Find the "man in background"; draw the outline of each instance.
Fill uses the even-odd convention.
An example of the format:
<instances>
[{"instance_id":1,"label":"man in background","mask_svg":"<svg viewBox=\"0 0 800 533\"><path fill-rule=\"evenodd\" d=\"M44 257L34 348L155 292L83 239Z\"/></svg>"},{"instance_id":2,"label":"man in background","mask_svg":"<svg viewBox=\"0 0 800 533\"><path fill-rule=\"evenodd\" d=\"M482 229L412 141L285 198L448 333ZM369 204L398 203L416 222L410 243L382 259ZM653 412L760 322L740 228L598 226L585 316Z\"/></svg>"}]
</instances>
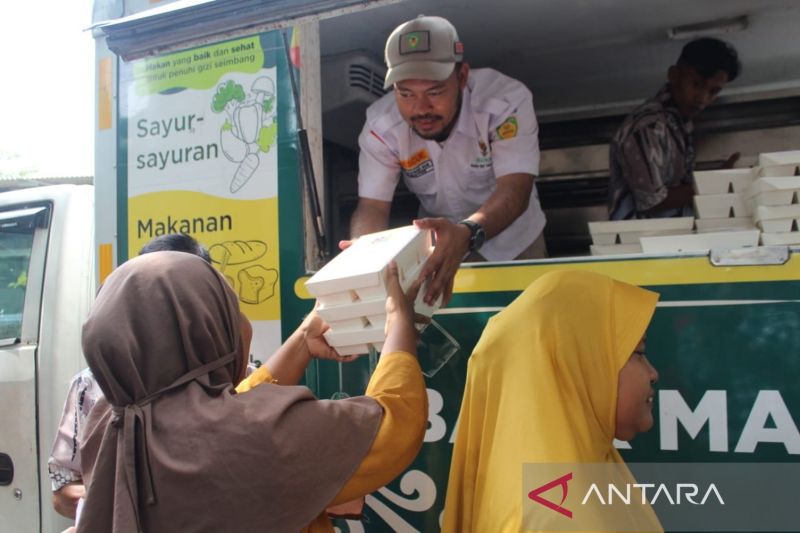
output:
<instances>
[{"instance_id":1,"label":"man in background","mask_svg":"<svg viewBox=\"0 0 800 533\"><path fill-rule=\"evenodd\" d=\"M693 135L693 119L715 100L725 85L738 77L741 67L736 50L729 44L715 38L701 38L690 42L684 46L676 64L669 67L667 74L668 81L655 96L638 107L626 118L614 136L610 145L609 159L610 177L608 202L609 218L613 220L693 216L695 149ZM734 153L723 166L731 168L739 156Z\"/></svg>"}]
</instances>

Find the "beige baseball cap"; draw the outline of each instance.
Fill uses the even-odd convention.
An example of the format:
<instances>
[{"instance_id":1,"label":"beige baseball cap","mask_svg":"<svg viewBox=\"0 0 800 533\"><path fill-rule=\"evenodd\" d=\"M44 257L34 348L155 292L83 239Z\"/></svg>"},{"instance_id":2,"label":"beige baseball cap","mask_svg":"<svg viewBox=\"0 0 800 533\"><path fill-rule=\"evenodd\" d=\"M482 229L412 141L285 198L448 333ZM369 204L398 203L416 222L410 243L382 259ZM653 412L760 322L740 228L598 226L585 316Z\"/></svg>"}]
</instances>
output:
<instances>
[{"instance_id":1,"label":"beige baseball cap","mask_svg":"<svg viewBox=\"0 0 800 533\"><path fill-rule=\"evenodd\" d=\"M441 17L421 15L400 25L392 32L387 41L385 49L385 59L388 69L383 88L389 89L395 82L411 79L416 79L440 81L446 79L453 71L455 63L463 61L463 45L459 40L455 27L447 20Z\"/></svg>"}]
</instances>

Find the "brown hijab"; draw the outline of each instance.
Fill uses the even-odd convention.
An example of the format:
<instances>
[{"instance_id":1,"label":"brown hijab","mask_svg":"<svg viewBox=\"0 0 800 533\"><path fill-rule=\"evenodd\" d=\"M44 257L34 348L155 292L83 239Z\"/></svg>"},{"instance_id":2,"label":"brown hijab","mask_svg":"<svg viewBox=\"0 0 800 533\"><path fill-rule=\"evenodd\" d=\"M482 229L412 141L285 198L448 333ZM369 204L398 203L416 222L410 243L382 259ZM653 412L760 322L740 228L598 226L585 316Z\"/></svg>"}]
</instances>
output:
<instances>
[{"instance_id":1,"label":"brown hijab","mask_svg":"<svg viewBox=\"0 0 800 533\"><path fill-rule=\"evenodd\" d=\"M225 280L201 258L181 252L158 252L134 258L114 271L101 289L83 330L83 348L87 361L106 398L91 412L81 452L87 496L78 527L78 532L245 531L296 532L306 526L324 509L354 472L369 450L379 426L383 411L375 401L366 397L335 401L318 401L306 387L265 384L238 396L233 389L244 364L237 297Z\"/></svg>"}]
</instances>

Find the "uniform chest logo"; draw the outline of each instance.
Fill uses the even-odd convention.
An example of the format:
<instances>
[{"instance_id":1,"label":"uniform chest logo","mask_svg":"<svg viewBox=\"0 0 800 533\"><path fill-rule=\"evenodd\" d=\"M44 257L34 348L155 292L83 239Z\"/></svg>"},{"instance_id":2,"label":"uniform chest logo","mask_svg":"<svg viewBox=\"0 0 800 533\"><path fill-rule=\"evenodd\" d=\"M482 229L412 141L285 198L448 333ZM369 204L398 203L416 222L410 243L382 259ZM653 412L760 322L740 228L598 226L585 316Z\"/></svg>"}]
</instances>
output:
<instances>
[{"instance_id":1,"label":"uniform chest logo","mask_svg":"<svg viewBox=\"0 0 800 533\"><path fill-rule=\"evenodd\" d=\"M478 146L480 151L480 155L475 160L470 163L470 167L477 169L487 168L492 166L492 159L488 144L481 139L478 139Z\"/></svg>"},{"instance_id":2,"label":"uniform chest logo","mask_svg":"<svg viewBox=\"0 0 800 533\"><path fill-rule=\"evenodd\" d=\"M496 133L500 139L508 139L512 138L516 136L518 131L518 123L516 117L512 116L504 121L501 125L496 128Z\"/></svg>"},{"instance_id":3,"label":"uniform chest logo","mask_svg":"<svg viewBox=\"0 0 800 533\"><path fill-rule=\"evenodd\" d=\"M408 159L402 160L399 162L405 176L409 178L417 178L433 170L433 163L430 158L428 151L424 148L411 155Z\"/></svg>"}]
</instances>

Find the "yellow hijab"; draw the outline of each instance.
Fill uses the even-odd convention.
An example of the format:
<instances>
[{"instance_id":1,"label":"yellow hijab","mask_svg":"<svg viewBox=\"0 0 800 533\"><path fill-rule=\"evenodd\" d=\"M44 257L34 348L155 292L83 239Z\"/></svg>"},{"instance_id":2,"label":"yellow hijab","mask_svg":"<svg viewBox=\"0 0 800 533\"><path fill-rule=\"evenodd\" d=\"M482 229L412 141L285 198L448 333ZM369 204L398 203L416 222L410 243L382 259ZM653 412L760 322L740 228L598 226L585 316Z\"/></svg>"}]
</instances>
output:
<instances>
[{"instance_id":1,"label":"yellow hijab","mask_svg":"<svg viewBox=\"0 0 800 533\"><path fill-rule=\"evenodd\" d=\"M625 463L612 444L615 432L618 374L644 334L655 309L658 294L599 275L574 271L549 272L530 285L514 302L490 320L469 361L466 382L451 465L443 522L443 532L464 533L520 532L522 525L523 463ZM661 530L654 514L648 507L650 530Z\"/></svg>"}]
</instances>

